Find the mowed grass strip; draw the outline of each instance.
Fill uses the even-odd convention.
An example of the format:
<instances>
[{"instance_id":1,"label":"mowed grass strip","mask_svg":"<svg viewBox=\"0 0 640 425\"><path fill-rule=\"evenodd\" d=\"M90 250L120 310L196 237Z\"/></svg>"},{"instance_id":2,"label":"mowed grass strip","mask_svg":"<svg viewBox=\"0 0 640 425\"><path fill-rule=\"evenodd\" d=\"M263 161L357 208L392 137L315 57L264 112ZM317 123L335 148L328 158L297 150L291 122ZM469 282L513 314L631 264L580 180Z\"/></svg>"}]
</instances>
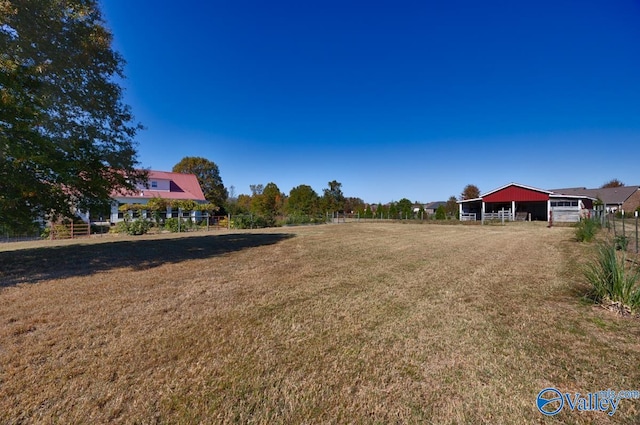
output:
<instances>
[{"instance_id":1,"label":"mowed grass strip","mask_svg":"<svg viewBox=\"0 0 640 425\"><path fill-rule=\"evenodd\" d=\"M615 415L566 411L549 420L537 411L534 400L541 389L551 386L570 393L640 388L640 324L581 302L580 294L587 291L579 267L589 248L574 242L572 228L547 228L529 222L506 226L443 226L406 224L360 223L222 234L183 238L141 240L21 250L0 253L3 287L0 292L0 423L539 423L561 421L572 423L634 423L640 421L640 400L623 400Z\"/></svg>"}]
</instances>

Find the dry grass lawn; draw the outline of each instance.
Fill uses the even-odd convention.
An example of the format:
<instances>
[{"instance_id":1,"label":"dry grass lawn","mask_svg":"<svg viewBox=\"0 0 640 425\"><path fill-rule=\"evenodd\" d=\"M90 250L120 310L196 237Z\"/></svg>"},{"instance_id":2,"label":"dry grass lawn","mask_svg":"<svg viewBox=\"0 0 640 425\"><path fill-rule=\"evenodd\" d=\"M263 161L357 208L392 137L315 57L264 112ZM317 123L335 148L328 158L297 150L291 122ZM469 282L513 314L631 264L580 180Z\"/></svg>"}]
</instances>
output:
<instances>
[{"instance_id":1,"label":"dry grass lawn","mask_svg":"<svg viewBox=\"0 0 640 425\"><path fill-rule=\"evenodd\" d=\"M98 240L29 247L17 244L0 248L0 423L437 423L640 423L640 400L623 400L616 415L564 411L554 418L543 417L534 406L537 393L548 385L567 392L640 389L640 320L620 317L580 300L586 288L579 267L590 247L572 241L573 230L523 223L501 226L452 226L374 223L347 224L182 236Z\"/></svg>"}]
</instances>

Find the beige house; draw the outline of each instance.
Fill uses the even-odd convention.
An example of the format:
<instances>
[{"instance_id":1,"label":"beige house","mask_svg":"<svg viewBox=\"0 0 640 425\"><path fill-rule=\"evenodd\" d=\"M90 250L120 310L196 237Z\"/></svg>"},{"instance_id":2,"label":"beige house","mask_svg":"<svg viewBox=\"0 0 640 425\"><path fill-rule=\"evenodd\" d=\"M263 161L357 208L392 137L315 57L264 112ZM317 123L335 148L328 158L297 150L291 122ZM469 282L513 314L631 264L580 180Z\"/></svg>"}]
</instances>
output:
<instances>
[{"instance_id":1,"label":"beige house","mask_svg":"<svg viewBox=\"0 0 640 425\"><path fill-rule=\"evenodd\" d=\"M640 207L640 186L622 186L620 187L591 189L583 188L577 188L555 189L553 191L567 194L588 196L597 200L604 204L605 211L610 212L614 212L623 211L627 213L631 213Z\"/></svg>"}]
</instances>

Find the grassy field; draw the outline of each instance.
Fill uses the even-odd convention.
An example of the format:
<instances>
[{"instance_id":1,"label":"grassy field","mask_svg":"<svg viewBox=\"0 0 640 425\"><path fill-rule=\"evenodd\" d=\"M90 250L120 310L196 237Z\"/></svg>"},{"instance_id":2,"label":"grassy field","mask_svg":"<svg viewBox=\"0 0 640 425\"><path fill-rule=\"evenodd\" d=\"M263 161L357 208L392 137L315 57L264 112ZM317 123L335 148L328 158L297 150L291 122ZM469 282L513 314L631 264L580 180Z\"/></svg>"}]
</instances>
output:
<instances>
[{"instance_id":1,"label":"grassy field","mask_svg":"<svg viewBox=\"0 0 640 425\"><path fill-rule=\"evenodd\" d=\"M566 393L640 389L640 320L621 317L581 300L586 288L579 268L591 246L574 242L572 228L547 228L532 222L502 226L458 226L363 223L170 237L108 238L72 243L0 246L0 423L487 423L640 423L640 400L622 400L616 414L564 410L553 418L544 417L535 406L537 392L550 385Z\"/></svg>"}]
</instances>

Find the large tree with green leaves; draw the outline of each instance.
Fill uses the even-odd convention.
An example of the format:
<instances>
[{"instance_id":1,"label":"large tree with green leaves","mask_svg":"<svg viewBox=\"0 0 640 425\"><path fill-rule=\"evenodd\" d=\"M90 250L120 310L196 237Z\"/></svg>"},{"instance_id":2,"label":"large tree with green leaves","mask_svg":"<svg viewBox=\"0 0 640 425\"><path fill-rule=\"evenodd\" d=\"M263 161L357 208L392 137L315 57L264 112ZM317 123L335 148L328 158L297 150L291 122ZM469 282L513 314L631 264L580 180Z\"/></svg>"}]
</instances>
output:
<instances>
[{"instance_id":1,"label":"large tree with green leaves","mask_svg":"<svg viewBox=\"0 0 640 425\"><path fill-rule=\"evenodd\" d=\"M217 206L224 206L228 196L227 190L224 186L219 173L219 169L215 162L202 157L185 157L173 167L172 171L178 173L195 174L206 198L211 203Z\"/></svg>"},{"instance_id":2,"label":"large tree with green leaves","mask_svg":"<svg viewBox=\"0 0 640 425\"><path fill-rule=\"evenodd\" d=\"M265 214L269 216L275 216L281 213L284 200L285 197L276 184L270 181L264 188L262 195L264 200Z\"/></svg>"},{"instance_id":3,"label":"large tree with green leaves","mask_svg":"<svg viewBox=\"0 0 640 425\"><path fill-rule=\"evenodd\" d=\"M402 218L407 218L412 217L413 211L413 206L412 202L408 199L407 198L403 198L397 202L396 206L401 217Z\"/></svg>"},{"instance_id":4,"label":"large tree with green leaves","mask_svg":"<svg viewBox=\"0 0 640 425\"><path fill-rule=\"evenodd\" d=\"M291 189L288 200L288 212L291 214L301 214L312 215L317 213L319 198L318 194L309 186L303 184Z\"/></svg>"},{"instance_id":5,"label":"large tree with green leaves","mask_svg":"<svg viewBox=\"0 0 640 425\"><path fill-rule=\"evenodd\" d=\"M117 80L123 77L123 58L111 48L112 36L106 27L96 0L0 0L0 225L15 229L29 226L35 219L72 215L75 209L87 211L103 209L109 205L112 191L132 187L145 178L145 172L138 170L134 138L141 125L135 123L129 107L122 102L122 90Z\"/></svg>"},{"instance_id":6,"label":"large tree with green leaves","mask_svg":"<svg viewBox=\"0 0 640 425\"><path fill-rule=\"evenodd\" d=\"M272 182L270 182L262 188L261 193L256 193L252 196L251 207L252 212L263 217L272 218L281 213L284 200L284 196L281 192L276 184Z\"/></svg>"}]
</instances>

